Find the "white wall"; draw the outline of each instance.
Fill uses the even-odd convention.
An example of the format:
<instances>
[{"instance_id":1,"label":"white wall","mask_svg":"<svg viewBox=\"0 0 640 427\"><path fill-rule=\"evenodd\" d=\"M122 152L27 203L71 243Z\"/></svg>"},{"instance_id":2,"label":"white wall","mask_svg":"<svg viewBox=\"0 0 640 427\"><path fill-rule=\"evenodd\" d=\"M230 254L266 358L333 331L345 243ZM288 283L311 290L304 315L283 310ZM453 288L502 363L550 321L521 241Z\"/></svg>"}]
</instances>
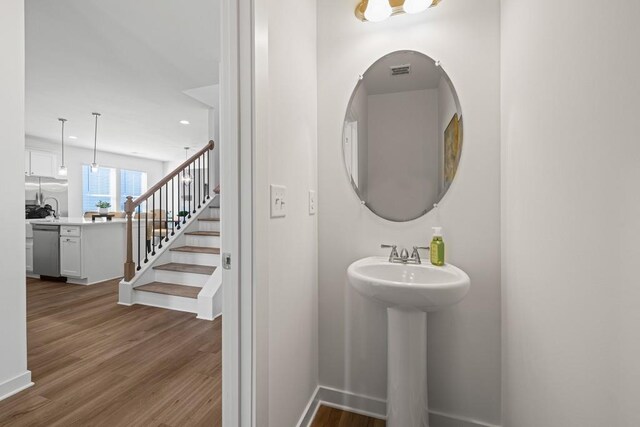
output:
<instances>
[{"instance_id":1,"label":"white wall","mask_svg":"<svg viewBox=\"0 0 640 427\"><path fill-rule=\"evenodd\" d=\"M640 3L631 1L603 4L595 0L576 0L533 2L526 0L502 0L502 50L503 237L504 425L516 427L616 426L627 427L640 425L638 401L640 394L640 290L637 273L640 231L640 147L635 124L640 114L640 52L638 48Z\"/></svg>"},{"instance_id":2,"label":"white wall","mask_svg":"<svg viewBox=\"0 0 640 427\"><path fill-rule=\"evenodd\" d=\"M466 416L493 423L500 422L500 149L499 95L500 85L499 33L500 13L498 0L483 1L471 0L447 1L423 14L396 17L382 23L361 23L352 15L357 1L325 0L318 2L318 58L319 132L318 139L319 197L319 303L320 384L380 398L386 398L386 310L356 294L346 283L346 269L351 262L370 255L389 255L378 247L382 243L397 243L404 246L429 243L432 227L437 222L444 227L449 261L467 271L471 278L471 289L465 300L454 308L428 315L428 367L430 408L457 416ZM434 212L414 222L397 224L381 220L361 206L346 177L341 154L341 136L344 113L358 76L383 54L402 49L418 50L440 61L457 89L465 119L465 142L457 178L441 203L440 219L436 220Z\"/></svg>"},{"instance_id":3,"label":"white wall","mask_svg":"<svg viewBox=\"0 0 640 427\"><path fill-rule=\"evenodd\" d=\"M254 164L256 199L255 246L256 271L255 300L257 316L255 323L257 338L257 422L259 426L295 426L318 383L317 308L317 220L308 214L308 191L317 186L317 107L316 0L267 0L256 2L256 128ZM287 217L269 219L269 183L287 186Z\"/></svg>"},{"instance_id":4,"label":"white wall","mask_svg":"<svg viewBox=\"0 0 640 427\"><path fill-rule=\"evenodd\" d=\"M73 146L65 145L65 161L68 171L67 179L68 179L69 217L83 216L82 201L82 164L91 164L93 157L93 150ZM142 171L147 173L147 181L149 188L165 176L163 169L164 165L162 161L153 160L101 151L97 152L97 160L100 166ZM57 153L60 163L60 143L55 143L44 140L27 137L26 144L27 148Z\"/></svg>"},{"instance_id":5,"label":"white wall","mask_svg":"<svg viewBox=\"0 0 640 427\"><path fill-rule=\"evenodd\" d=\"M6 246L0 258L0 269L2 273L0 284L0 399L28 385L32 378L27 368L26 325L25 260L24 250L25 230L23 211L24 199L24 173L23 169L24 145L24 0L5 0L2 5L2 12L0 16L0 50L2 57L0 64L0 126L2 130L0 142L4 150L0 158L0 182L2 182L3 219L0 223L0 233L7 245L13 245L13 250Z\"/></svg>"},{"instance_id":6,"label":"white wall","mask_svg":"<svg viewBox=\"0 0 640 427\"><path fill-rule=\"evenodd\" d=\"M436 90L416 90L404 92L368 95L368 139L367 144L368 166L365 170L367 174L368 191L366 201L380 216L393 220L400 220L419 217L432 200L437 200L439 183L438 130L438 95Z\"/></svg>"}]
</instances>

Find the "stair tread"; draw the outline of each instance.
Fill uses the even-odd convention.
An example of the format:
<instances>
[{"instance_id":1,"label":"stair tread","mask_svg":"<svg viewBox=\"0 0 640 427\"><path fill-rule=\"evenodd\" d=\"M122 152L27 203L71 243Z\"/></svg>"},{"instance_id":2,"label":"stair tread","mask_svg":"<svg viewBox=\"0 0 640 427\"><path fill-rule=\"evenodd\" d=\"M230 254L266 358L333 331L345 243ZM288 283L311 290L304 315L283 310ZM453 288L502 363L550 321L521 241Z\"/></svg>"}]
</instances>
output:
<instances>
[{"instance_id":1,"label":"stair tread","mask_svg":"<svg viewBox=\"0 0 640 427\"><path fill-rule=\"evenodd\" d=\"M170 251L193 253L216 254L220 254L220 248L211 247L195 246L179 246L181 247L171 248Z\"/></svg>"},{"instance_id":2,"label":"stair tread","mask_svg":"<svg viewBox=\"0 0 640 427\"><path fill-rule=\"evenodd\" d=\"M152 267L155 270L160 270L178 272L194 273L195 274L212 275L216 268L217 267L213 266L195 264L175 263L171 262L171 263L164 264Z\"/></svg>"},{"instance_id":3,"label":"stair tread","mask_svg":"<svg viewBox=\"0 0 640 427\"><path fill-rule=\"evenodd\" d=\"M153 282L134 288L135 290L175 296L190 298L196 299L202 288L193 286L159 282Z\"/></svg>"},{"instance_id":4,"label":"stair tread","mask_svg":"<svg viewBox=\"0 0 640 427\"><path fill-rule=\"evenodd\" d=\"M218 222L221 220L218 218L198 218L198 221L211 222Z\"/></svg>"},{"instance_id":5,"label":"stair tread","mask_svg":"<svg viewBox=\"0 0 640 427\"><path fill-rule=\"evenodd\" d=\"M205 236L220 236L220 232L216 231L194 231L192 232L186 232L185 235Z\"/></svg>"}]
</instances>

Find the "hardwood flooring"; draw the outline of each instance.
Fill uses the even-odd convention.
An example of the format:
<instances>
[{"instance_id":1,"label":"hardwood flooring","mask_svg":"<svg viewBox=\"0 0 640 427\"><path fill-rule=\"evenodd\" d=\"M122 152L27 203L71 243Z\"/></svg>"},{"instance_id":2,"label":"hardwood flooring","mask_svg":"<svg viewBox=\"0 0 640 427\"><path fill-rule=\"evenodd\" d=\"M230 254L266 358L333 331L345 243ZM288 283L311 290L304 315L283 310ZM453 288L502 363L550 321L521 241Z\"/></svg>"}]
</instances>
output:
<instances>
[{"instance_id":1,"label":"hardwood flooring","mask_svg":"<svg viewBox=\"0 0 640 427\"><path fill-rule=\"evenodd\" d=\"M191 314L144 306L125 307L117 305L118 283L113 281L91 286L81 286L27 279L28 366L36 386L0 402L0 426L158 426L221 426L221 319L211 322L197 319Z\"/></svg>"},{"instance_id":2,"label":"hardwood flooring","mask_svg":"<svg viewBox=\"0 0 640 427\"><path fill-rule=\"evenodd\" d=\"M387 424L384 420L379 419L353 413L321 405L319 408L313 421L310 427L383 427Z\"/></svg>"}]
</instances>

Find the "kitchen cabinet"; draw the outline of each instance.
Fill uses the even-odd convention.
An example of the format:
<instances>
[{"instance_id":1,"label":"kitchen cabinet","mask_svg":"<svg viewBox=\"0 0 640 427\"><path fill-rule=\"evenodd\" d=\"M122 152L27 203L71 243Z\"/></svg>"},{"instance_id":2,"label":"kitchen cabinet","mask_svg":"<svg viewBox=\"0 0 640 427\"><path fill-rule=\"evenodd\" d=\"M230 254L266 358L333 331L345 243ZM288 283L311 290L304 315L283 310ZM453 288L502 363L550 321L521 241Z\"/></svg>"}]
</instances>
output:
<instances>
[{"instance_id":1,"label":"kitchen cabinet","mask_svg":"<svg viewBox=\"0 0 640 427\"><path fill-rule=\"evenodd\" d=\"M67 277L71 277L82 278L82 250L81 237L60 237L60 275Z\"/></svg>"},{"instance_id":2,"label":"kitchen cabinet","mask_svg":"<svg viewBox=\"0 0 640 427\"><path fill-rule=\"evenodd\" d=\"M32 273L33 271L33 240L32 238L30 239L26 239L26 269L27 273Z\"/></svg>"},{"instance_id":3,"label":"kitchen cabinet","mask_svg":"<svg viewBox=\"0 0 640 427\"><path fill-rule=\"evenodd\" d=\"M126 219L114 219L110 221L93 221L82 218L62 218L53 223L49 220L31 219L27 220L26 236L28 248L30 239L33 244L33 256L35 263L34 267L38 270L39 253L43 243L41 239L33 239L33 226L59 224L59 230L54 239L54 243L59 251L59 275L66 278L66 283L81 285L92 285L102 283L106 281L121 278L123 273L123 264L125 257L126 241ZM34 271L27 271L27 275L35 276ZM138 229L134 229L134 236Z\"/></svg>"},{"instance_id":4,"label":"kitchen cabinet","mask_svg":"<svg viewBox=\"0 0 640 427\"><path fill-rule=\"evenodd\" d=\"M57 171L57 157L55 153L40 151L27 150L25 153L25 175L32 176L52 177L56 177Z\"/></svg>"}]
</instances>

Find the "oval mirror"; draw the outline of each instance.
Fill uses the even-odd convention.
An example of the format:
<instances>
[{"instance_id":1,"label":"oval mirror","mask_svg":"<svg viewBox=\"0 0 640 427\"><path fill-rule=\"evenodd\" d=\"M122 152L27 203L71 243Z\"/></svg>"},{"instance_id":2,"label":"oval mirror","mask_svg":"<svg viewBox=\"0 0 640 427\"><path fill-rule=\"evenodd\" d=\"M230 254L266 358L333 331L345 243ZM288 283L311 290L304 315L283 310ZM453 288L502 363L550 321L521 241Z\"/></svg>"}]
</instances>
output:
<instances>
[{"instance_id":1,"label":"oval mirror","mask_svg":"<svg viewBox=\"0 0 640 427\"><path fill-rule=\"evenodd\" d=\"M462 117L458 97L450 80L440 65L424 54L414 51L399 51L387 55L375 62L364 74L354 89L346 113L343 131L343 149L344 161L349 179L359 198L372 212L385 219L398 222L410 221L427 213L446 193L456 174L462 147Z\"/></svg>"}]
</instances>

